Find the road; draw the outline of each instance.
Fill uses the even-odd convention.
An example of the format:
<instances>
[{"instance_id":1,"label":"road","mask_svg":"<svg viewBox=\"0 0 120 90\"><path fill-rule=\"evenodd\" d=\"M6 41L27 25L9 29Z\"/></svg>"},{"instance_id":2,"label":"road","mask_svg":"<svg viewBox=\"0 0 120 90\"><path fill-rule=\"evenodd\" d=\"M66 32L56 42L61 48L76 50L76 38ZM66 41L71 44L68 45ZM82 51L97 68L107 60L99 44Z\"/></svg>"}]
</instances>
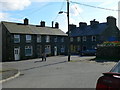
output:
<instances>
[{"instance_id":1,"label":"road","mask_svg":"<svg viewBox=\"0 0 120 90\"><path fill-rule=\"evenodd\" d=\"M95 85L97 80L100 75L101 77L101 73L109 71L115 64L114 62L108 62L102 63L88 60L92 59L96 57L85 57L73 56L71 57L72 61L71 62L67 62L67 56L56 56L54 57L49 57L47 58L47 62L41 62L41 59L36 59L20 61L12 62L6 62L3 64L3 68L6 64L9 67L17 68L21 73L19 77L12 80L6 82L2 84L2 88L95 88Z\"/></svg>"}]
</instances>

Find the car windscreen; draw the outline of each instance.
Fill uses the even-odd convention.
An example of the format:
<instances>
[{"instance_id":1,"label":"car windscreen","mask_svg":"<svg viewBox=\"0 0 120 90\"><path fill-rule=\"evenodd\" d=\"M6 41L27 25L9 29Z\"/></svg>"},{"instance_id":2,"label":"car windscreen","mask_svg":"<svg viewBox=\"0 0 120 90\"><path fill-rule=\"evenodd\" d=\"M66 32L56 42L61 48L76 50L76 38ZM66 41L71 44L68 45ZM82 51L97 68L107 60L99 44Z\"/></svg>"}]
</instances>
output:
<instances>
[{"instance_id":1,"label":"car windscreen","mask_svg":"<svg viewBox=\"0 0 120 90\"><path fill-rule=\"evenodd\" d=\"M120 60L119 63L116 64L115 67L114 66L110 72L119 73L120 73Z\"/></svg>"}]
</instances>

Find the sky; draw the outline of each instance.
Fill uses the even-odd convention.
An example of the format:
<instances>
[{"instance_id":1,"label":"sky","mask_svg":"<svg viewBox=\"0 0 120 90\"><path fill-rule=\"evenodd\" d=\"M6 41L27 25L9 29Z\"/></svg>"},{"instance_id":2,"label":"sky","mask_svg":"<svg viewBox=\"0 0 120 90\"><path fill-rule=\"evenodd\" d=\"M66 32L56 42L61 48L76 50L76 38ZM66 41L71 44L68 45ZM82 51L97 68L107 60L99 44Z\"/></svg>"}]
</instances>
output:
<instances>
[{"instance_id":1,"label":"sky","mask_svg":"<svg viewBox=\"0 0 120 90\"><path fill-rule=\"evenodd\" d=\"M0 21L4 21L13 22L23 23L23 19L26 18L30 19L29 20L29 24L38 25L39 25L41 21L45 21L46 22L46 26L52 26L52 21L54 21L54 25L56 21L57 22L59 23L59 27L62 31L67 32L67 17L66 13L60 14L57 13L60 11L62 11L67 12L66 5L67 0L1 0L0 3ZM89 25L91 20L95 19L101 23L104 22L106 22L106 18L109 16L114 16L117 20L118 23L118 11L114 11L102 9L90 7L83 5L82 5L79 3L90 5L92 6L105 8L114 10L118 10L118 4L119 0L70 0L70 24L74 24L78 26L79 26L79 22L85 22Z\"/></svg>"}]
</instances>

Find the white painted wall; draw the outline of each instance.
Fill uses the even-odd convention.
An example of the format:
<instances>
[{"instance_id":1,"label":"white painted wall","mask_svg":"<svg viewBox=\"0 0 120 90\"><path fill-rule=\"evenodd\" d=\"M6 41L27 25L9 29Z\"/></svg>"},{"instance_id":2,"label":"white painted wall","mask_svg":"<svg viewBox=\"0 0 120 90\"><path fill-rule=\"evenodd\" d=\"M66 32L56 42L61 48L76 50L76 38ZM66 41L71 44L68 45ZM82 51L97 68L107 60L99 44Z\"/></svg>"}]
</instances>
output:
<instances>
[{"instance_id":1,"label":"white painted wall","mask_svg":"<svg viewBox=\"0 0 120 90\"><path fill-rule=\"evenodd\" d=\"M2 26L0 21L0 63L2 60Z\"/></svg>"},{"instance_id":2,"label":"white painted wall","mask_svg":"<svg viewBox=\"0 0 120 90\"><path fill-rule=\"evenodd\" d=\"M118 26L120 30L120 11L118 11ZM118 10L120 10L120 2L119 0L118 6Z\"/></svg>"}]
</instances>

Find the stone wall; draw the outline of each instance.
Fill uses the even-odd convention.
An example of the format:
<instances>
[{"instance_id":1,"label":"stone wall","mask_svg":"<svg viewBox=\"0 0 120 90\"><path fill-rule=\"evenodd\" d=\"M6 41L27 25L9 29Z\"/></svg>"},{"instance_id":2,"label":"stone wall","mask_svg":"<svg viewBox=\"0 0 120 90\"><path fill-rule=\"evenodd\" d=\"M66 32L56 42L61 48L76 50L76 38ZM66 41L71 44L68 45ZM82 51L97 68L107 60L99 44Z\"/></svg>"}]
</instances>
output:
<instances>
[{"instance_id":1,"label":"stone wall","mask_svg":"<svg viewBox=\"0 0 120 90\"><path fill-rule=\"evenodd\" d=\"M102 59L115 59L120 60L120 46L99 46L97 49L97 55L96 56L99 60L99 58Z\"/></svg>"}]
</instances>

